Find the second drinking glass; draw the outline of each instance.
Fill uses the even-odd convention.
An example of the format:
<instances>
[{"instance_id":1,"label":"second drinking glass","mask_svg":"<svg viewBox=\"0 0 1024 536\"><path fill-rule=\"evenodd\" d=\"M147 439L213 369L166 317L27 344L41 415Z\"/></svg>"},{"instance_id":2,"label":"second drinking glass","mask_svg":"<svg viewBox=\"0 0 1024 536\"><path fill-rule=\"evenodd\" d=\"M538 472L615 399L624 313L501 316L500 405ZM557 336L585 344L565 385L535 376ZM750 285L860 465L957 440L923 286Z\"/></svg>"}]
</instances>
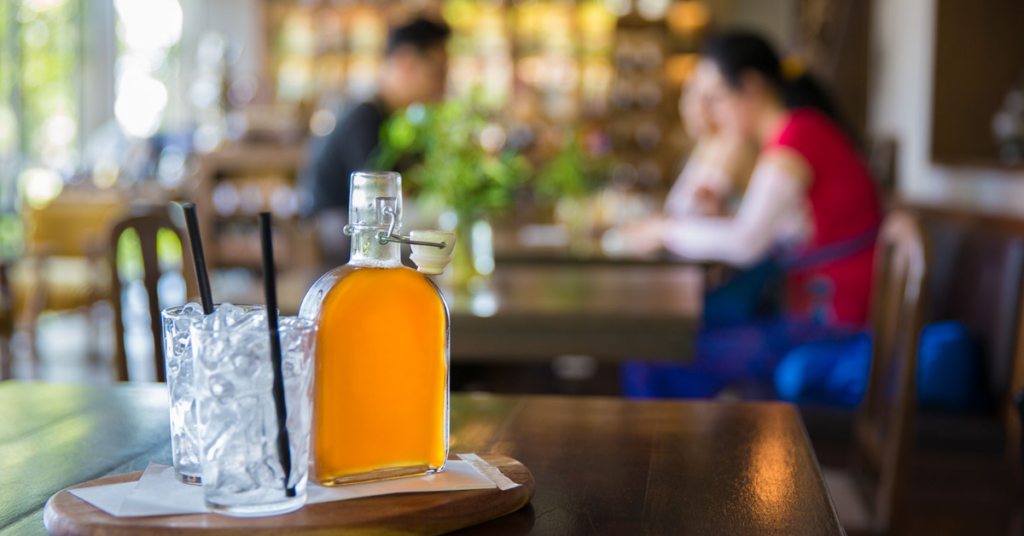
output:
<instances>
[{"instance_id":1,"label":"second drinking glass","mask_svg":"<svg viewBox=\"0 0 1024 536\"><path fill-rule=\"evenodd\" d=\"M200 485L202 472L196 408L195 383L190 333L191 324L204 319L203 308L198 303L190 303L184 306L174 307L163 310L161 314L167 386L169 392L170 426L172 449L172 461L176 477L183 483ZM232 306L243 312L262 311L266 307L253 305Z\"/></svg>"}]
</instances>

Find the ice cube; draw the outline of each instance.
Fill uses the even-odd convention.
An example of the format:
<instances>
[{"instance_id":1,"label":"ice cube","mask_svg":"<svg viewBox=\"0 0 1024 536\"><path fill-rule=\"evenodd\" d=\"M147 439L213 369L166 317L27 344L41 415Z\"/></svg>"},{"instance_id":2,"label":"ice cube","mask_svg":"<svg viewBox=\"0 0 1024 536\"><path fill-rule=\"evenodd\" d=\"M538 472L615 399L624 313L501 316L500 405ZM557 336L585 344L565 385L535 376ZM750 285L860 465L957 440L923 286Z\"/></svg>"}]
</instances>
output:
<instances>
[{"instance_id":1,"label":"ice cube","mask_svg":"<svg viewBox=\"0 0 1024 536\"><path fill-rule=\"evenodd\" d=\"M189 351L171 359L175 362L176 368L175 381L182 381L191 385L194 384L194 366L191 348L189 348Z\"/></svg>"},{"instance_id":2,"label":"ice cube","mask_svg":"<svg viewBox=\"0 0 1024 536\"><path fill-rule=\"evenodd\" d=\"M172 443L174 447L174 457L178 462L194 466L199 465L199 454L197 445L194 439L185 434L176 434Z\"/></svg>"},{"instance_id":3,"label":"ice cube","mask_svg":"<svg viewBox=\"0 0 1024 536\"><path fill-rule=\"evenodd\" d=\"M254 410L247 414L248 419L241 426L247 444L254 445L261 445L267 438L267 432L276 430L276 421L269 428L265 420L266 412L261 411L257 408L251 408Z\"/></svg>"},{"instance_id":4,"label":"ice cube","mask_svg":"<svg viewBox=\"0 0 1024 536\"><path fill-rule=\"evenodd\" d=\"M282 473L279 460L274 455L265 457L260 461L250 465L247 470L251 477L256 481L259 486L272 489L276 488L280 489L283 488L283 473Z\"/></svg>"},{"instance_id":5,"label":"ice cube","mask_svg":"<svg viewBox=\"0 0 1024 536\"><path fill-rule=\"evenodd\" d=\"M255 355L250 352L240 350L236 350L230 357L231 364L234 368L233 373L244 378L251 378L257 372L259 365Z\"/></svg>"},{"instance_id":6,"label":"ice cube","mask_svg":"<svg viewBox=\"0 0 1024 536\"><path fill-rule=\"evenodd\" d=\"M172 404L176 406L183 403L188 403L192 400L194 400L194 392L192 383L182 378L172 384L170 397L171 395Z\"/></svg>"},{"instance_id":7,"label":"ice cube","mask_svg":"<svg viewBox=\"0 0 1024 536\"><path fill-rule=\"evenodd\" d=\"M183 306L180 315L185 316L199 317L203 316L203 308L199 303L191 302Z\"/></svg>"},{"instance_id":8,"label":"ice cube","mask_svg":"<svg viewBox=\"0 0 1024 536\"><path fill-rule=\"evenodd\" d=\"M230 303L224 303L216 308L213 313L205 318L202 324L204 328L216 330L225 328L233 324L238 317L244 315L245 310Z\"/></svg>"},{"instance_id":9,"label":"ice cube","mask_svg":"<svg viewBox=\"0 0 1024 536\"><path fill-rule=\"evenodd\" d=\"M246 313L244 309L229 303L226 303L217 308L216 312L214 313L224 318L227 326L232 326L237 323L245 317Z\"/></svg>"},{"instance_id":10,"label":"ice cube","mask_svg":"<svg viewBox=\"0 0 1024 536\"><path fill-rule=\"evenodd\" d=\"M192 396L185 411L185 430L194 437L198 437L198 426L197 422L198 412L197 405L198 407L198 401Z\"/></svg>"},{"instance_id":11,"label":"ice cube","mask_svg":"<svg viewBox=\"0 0 1024 536\"><path fill-rule=\"evenodd\" d=\"M274 374L269 355L268 345L264 344L253 350L259 358L260 365L255 371L253 375L251 384L252 388L261 393L270 393L273 385L273 376Z\"/></svg>"},{"instance_id":12,"label":"ice cube","mask_svg":"<svg viewBox=\"0 0 1024 536\"><path fill-rule=\"evenodd\" d=\"M203 449L211 459L216 459L232 441L235 441L234 434L235 431L232 423L211 418L209 421L202 421L202 439Z\"/></svg>"},{"instance_id":13,"label":"ice cube","mask_svg":"<svg viewBox=\"0 0 1024 536\"><path fill-rule=\"evenodd\" d=\"M222 491L228 493L241 493L251 491L259 486L252 477L245 471L226 470L222 469L215 486L218 491Z\"/></svg>"},{"instance_id":14,"label":"ice cube","mask_svg":"<svg viewBox=\"0 0 1024 536\"><path fill-rule=\"evenodd\" d=\"M217 490L233 493L245 492L255 489L258 484L248 472L247 468L254 459L250 455L250 450L240 437L230 433L226 433L218 437L218 440L207 449L205 459L208 464L217 467L216 474L216 480L212 483Z\"/></svg>"},{"instance_id":15,"label":"ice cube","mask_svg":"<svg viewBox=\"0 0 1024 536\"><path fill-rule=\"evenodd\" d=\"M172 319L173 325L173 334L176 336L184 336L186 339L190 327L193 322L200 319L198 318L182 314L177 316Z\"/></svg>"},{"instance_id":16,"label":"ice cube","mask_svg":"<svg viewBox=\"0 0 1024 536\"><path fill-rule=\"evenodd\" d=\"M178 352L174 352L172 355L166 356L166 365L167 369L168 381L174 381L170 378L176 378L179 373L181 366L181 359L177 358L180 356L173 355Z\"/></svg>"},{"instance_id":17,"label":"ice cube","mask_svg":"<svg viewBox=\"0 0 1024 536\"><path fill-rule=\"evenodd\" d=\"M235 385L225 376L218 373L210 376L207 380L208 387L211 394L218 399L229 398L233 396L235 392Z\"/></svg>"},{"instance_id":18,"label":"ice cube","mask_svg":"<svg viewBox=\"0 0 1024 536\"><path fill-rule=\"evenodd\" d=\"M232 343L227 337L213 336L208 338L199 345L193 345L193 354L202 362L195 365L202 366L209 370L216 370L221 364L225 356L229 354L232 350ZM215 318L204 322L205 327L210 328L209 324L217 323Z\"/></svg>"},{"instance_id":19,"label":"ice cube","mask_svg":"<svg viewBox=\"0 0 1024 536\"><path fill-rule=\"evenodd\" d=\"M187 464L193 466L199 466L201 462L200 459L200 455L197 442L194 439L184 438L181 442L181 447L178 459Z\"/></svg>"},{"instance_id":20,"label":"ice cube","mask_svg":"<svg viewBox=\"0 0 1024 536\"><path fill-rule=\"evenodd\" d=\"M235 323L232 325L232 329L243 330L267 331L267 316L265 311L252 311L237 319Z\"/></svg>"}]
</instances>

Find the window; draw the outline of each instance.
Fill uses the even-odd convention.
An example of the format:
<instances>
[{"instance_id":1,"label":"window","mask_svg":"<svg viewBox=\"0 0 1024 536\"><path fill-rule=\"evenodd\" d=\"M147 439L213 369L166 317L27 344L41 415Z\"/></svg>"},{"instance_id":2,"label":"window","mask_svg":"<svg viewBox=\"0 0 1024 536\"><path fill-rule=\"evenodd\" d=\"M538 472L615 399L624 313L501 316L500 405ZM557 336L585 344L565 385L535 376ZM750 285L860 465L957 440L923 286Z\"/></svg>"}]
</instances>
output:
<instances>
[{"instance_id":1,"label":"window","mask_svg":"<svg viewBox=\"0 0 1024 536\"><path fill-rule=\"evenodd\" d=\"M80 14L81 0L0 0L0 133L0 179L0 206L7 211L14 207L15 177L21 177L20 187L31 204L45 204L59 193L62 185L59 173L69 175L74 171L79 155L79 119L78 81Z\"/></svg>"},{"instance_id":2,"label":"window","mask_svg":"<svg viewBox=\"0 0 1024 536\"><path fill-rule=\"evenodd\" d=\"M169 101L167 82L178 77L177 46L181 36L183 20L182 8L177 0L113 0L117 16L118 57L116 65L116 96L114 112L118 122L126 134L140 138L152 136L161 127Z\"/></svg>"}]
</instances>

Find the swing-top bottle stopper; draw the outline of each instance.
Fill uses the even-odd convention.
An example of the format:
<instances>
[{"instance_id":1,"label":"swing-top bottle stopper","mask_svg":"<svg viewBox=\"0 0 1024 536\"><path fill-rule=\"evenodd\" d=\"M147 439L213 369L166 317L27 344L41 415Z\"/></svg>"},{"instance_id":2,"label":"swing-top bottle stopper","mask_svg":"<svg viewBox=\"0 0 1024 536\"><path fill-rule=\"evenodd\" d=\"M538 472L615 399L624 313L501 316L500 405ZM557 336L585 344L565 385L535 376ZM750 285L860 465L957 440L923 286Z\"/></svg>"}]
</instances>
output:
<instances>
[{"instance_id":1,"label":"swing-top bottle stopper","mask_svg":"<svg viewBox=\"0 0 1024 536\"><path fill-rule=\"evenodd\" d=\"M410 232L412 253L409 259L416 264L419 272L431 275L441 274L452 259L451 254L455 246L456 238L455 233L432 230L414 230ZM432 244L443 245L441 247Z\"/></svg>"},{"instance_id":2,"label":"swing-top bottle stopper","mask_svg":"<svg viewBox=\"0 0 1024 536\"><path fill-rule=\"evenodd\" d=\"M360 190L358 196L353 193L350 209L350 223L344 227L345 234L351 236L361 233L368 235L381 246L392 244L409 244L412 248L411 260L416 263L419 271L424 274L435 275L441 274L450 261L456 238L454 233L431 230L414 230L407 236L400 235L401 221L401 198L397 196L373 196L371 192ZM353 256L360 252L362 248L353 248ZM367 173L358 173L354 175L367 175ZM385 184L393 188L394 184Z\"/></svg>"}]
</instances>

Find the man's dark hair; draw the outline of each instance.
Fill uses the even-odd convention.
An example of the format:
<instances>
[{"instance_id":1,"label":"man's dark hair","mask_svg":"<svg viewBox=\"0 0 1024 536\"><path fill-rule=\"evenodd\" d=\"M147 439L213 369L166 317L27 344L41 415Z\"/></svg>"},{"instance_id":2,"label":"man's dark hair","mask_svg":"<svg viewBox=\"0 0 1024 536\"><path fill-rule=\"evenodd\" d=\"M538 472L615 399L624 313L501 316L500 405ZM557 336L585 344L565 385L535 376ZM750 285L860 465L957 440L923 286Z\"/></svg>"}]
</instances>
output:
<instances>
[{"instance_id":1,"label":"man's dark hair","mask_svg":"<svg viewBox=\"0 0 1024 536\"><path fill-rule=\"evenodd\" d=\"M451 35L451 31L448 25L443 22L436 22L422 18L418 18L406 24L392 28L389 34L387 46L387 55L391 55L401 48L407 46L411 46L418 52L425 52L438 45L443 45Z\"/></svg>"}]
</instances>

